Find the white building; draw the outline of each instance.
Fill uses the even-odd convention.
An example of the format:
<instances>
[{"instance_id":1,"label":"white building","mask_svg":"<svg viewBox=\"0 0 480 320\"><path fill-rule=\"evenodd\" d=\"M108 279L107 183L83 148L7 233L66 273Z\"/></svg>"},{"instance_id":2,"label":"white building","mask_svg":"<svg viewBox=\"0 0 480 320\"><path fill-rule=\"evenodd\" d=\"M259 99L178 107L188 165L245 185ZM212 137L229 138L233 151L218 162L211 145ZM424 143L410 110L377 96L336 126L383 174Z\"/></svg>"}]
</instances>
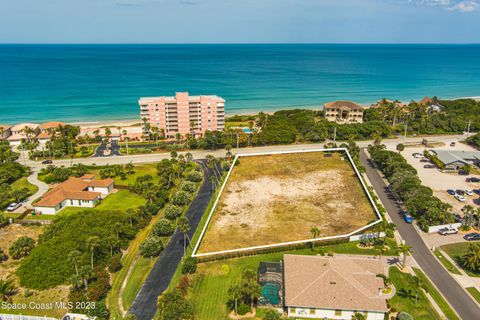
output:
<instances>
[{"instance_id":1,"label":"white building","mask_svg":"<svg viewBox=\"0 0 480 320\"><path fill-rule=\"evenodd\" d=\"M290 255L286 254L284 258L284 276L285 306L289 317L295 317L319 319L335 319L350 320L355 313L362 313L367 320L383 320L385 315L388 311L386 296L381 292L384 287L383 279L376 275L381 274L386 274L387 270L385 264L377 258L369 257L334 256L335 257Z\"/></svg>"},{"instance_id":2,"label":"white building","mask_svg":"<svg viewBox=\"0 0 480 320\"><path fill-rule=\"evenodd\" d=\"M103 198L107 196L113 191L114 183L113 179L95 180L93 175L84 175L83 177L79 178L72 177L60 184L56 186L45 194L38 202L34 204L35 213L40 214L45 214L54 215L63 208L71 206L77 207L92 208Z\"/></svg>"}]
</instances>

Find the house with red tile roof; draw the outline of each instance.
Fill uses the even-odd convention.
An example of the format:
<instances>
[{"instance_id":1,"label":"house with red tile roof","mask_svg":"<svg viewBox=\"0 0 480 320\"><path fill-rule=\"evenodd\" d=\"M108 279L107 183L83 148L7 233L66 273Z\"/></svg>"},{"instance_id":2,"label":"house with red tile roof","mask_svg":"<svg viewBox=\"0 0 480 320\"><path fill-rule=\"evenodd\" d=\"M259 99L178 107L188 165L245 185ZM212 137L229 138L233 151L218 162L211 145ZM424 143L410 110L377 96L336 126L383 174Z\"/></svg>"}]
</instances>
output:
<instances>
[{"instance_id":1,"label":"house with red tile roof","mask_svg":"<svg viewBox=\"0 0 480 320\"><path fill-rule=\"evenodd\" d=\"M93 208L100 201L111 193L114 187L114 180L112 179L95 180L93 175L86 175L80 178L72 177L56 186L47 192L39 201L34 204L35 213L40 214L55 214L65 207L73 206L76 207Z\"/></svg>"}]
</instances>

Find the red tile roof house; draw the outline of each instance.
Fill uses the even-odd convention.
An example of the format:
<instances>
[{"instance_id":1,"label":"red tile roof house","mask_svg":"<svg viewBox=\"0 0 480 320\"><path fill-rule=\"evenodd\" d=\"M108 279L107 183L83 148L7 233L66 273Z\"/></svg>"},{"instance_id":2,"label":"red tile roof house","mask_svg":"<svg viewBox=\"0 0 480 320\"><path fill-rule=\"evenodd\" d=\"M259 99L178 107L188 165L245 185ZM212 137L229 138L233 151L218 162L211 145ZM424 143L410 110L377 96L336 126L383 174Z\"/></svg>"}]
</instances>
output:
<instances>
[{"instance_id":1,"label":"red tile roof house","mask_svg":"<svg viewBox=\"0 0 480 320\"><path fill-rule=\"evenodd\" d=\"M53 215L59 212L62 208L71 206L76 207L93 208L99 201L107 196L113 191L114 185L114 179L95 180L93 175L84 175L83 177L79 178L72 177L64 182L59 184L46 193L39 201L34 204L35 213L40 214L46 214Z\"/></svg>"},{"instance_id":2,"label":"red tile roof house","mask_svg":"<svg viewBox=\"0 0 480 320\"><path fill-rule=\"evenodd\" d=\"M284 265L284 278L285 306L289 317L295 317L319 319L339 319L350 320L355 312L363 314L367 320L383 320L385 315L388 311L386 296L382 292L384 285L382 278L376 276L380 274L388 274L388 268L385 263L375 257L359 257L336 255L332 257L322 256L307 256L286 254L283 259Z\"/></svg>"}]
</instances>

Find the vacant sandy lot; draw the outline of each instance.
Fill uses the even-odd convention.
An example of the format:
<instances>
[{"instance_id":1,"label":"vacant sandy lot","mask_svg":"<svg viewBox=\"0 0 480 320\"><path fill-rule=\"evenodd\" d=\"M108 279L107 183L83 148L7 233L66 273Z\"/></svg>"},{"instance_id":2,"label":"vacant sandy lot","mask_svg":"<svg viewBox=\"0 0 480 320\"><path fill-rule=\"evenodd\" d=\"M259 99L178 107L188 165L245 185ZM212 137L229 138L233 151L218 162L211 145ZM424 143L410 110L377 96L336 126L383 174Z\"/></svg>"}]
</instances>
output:
<instances>
[{"instance_id":1,"label":"vacant sandy lot","mask_svg":"<svg viewBox=\"0 0 480 320\"><path fill-rule=\"evenodd\" d=\"M334 153L332 157L325 157L323 152L301 153L241 157L239 165L235 167L221 196L213 217L199 249L199 253L211 252L308 239L312 237L310 230L314 225L320 229L320 237L348 233L365 225L376 218L373 210L347 158L341 153Z\"/></svg>"}]
</instances>

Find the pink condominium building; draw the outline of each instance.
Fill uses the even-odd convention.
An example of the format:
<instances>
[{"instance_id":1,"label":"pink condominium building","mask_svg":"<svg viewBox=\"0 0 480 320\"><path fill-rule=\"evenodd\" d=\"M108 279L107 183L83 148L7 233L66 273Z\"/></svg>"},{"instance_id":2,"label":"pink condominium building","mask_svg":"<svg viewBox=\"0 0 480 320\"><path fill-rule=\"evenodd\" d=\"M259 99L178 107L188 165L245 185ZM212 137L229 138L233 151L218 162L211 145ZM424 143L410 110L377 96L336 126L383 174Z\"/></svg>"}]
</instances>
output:
<instances>
[{"instance_id":1,"label":"pink condominium building","mask_svg":"<svg viewBox=\"0 0 480 320\"><path fill-rule=\"evenodd\" d=\"M167 138L173 138L178 133L183 136L188 133L197 136L202 135L206 130L215 131L224 129L224 110L225 100L219 96L211 95L189 96L188 92L179 92L173 97L152 97L140 98L139 101L143 132L148 133L149 131L148 124L151 128L156 127L164 130Z\"/></svg>"}]
</instances>

